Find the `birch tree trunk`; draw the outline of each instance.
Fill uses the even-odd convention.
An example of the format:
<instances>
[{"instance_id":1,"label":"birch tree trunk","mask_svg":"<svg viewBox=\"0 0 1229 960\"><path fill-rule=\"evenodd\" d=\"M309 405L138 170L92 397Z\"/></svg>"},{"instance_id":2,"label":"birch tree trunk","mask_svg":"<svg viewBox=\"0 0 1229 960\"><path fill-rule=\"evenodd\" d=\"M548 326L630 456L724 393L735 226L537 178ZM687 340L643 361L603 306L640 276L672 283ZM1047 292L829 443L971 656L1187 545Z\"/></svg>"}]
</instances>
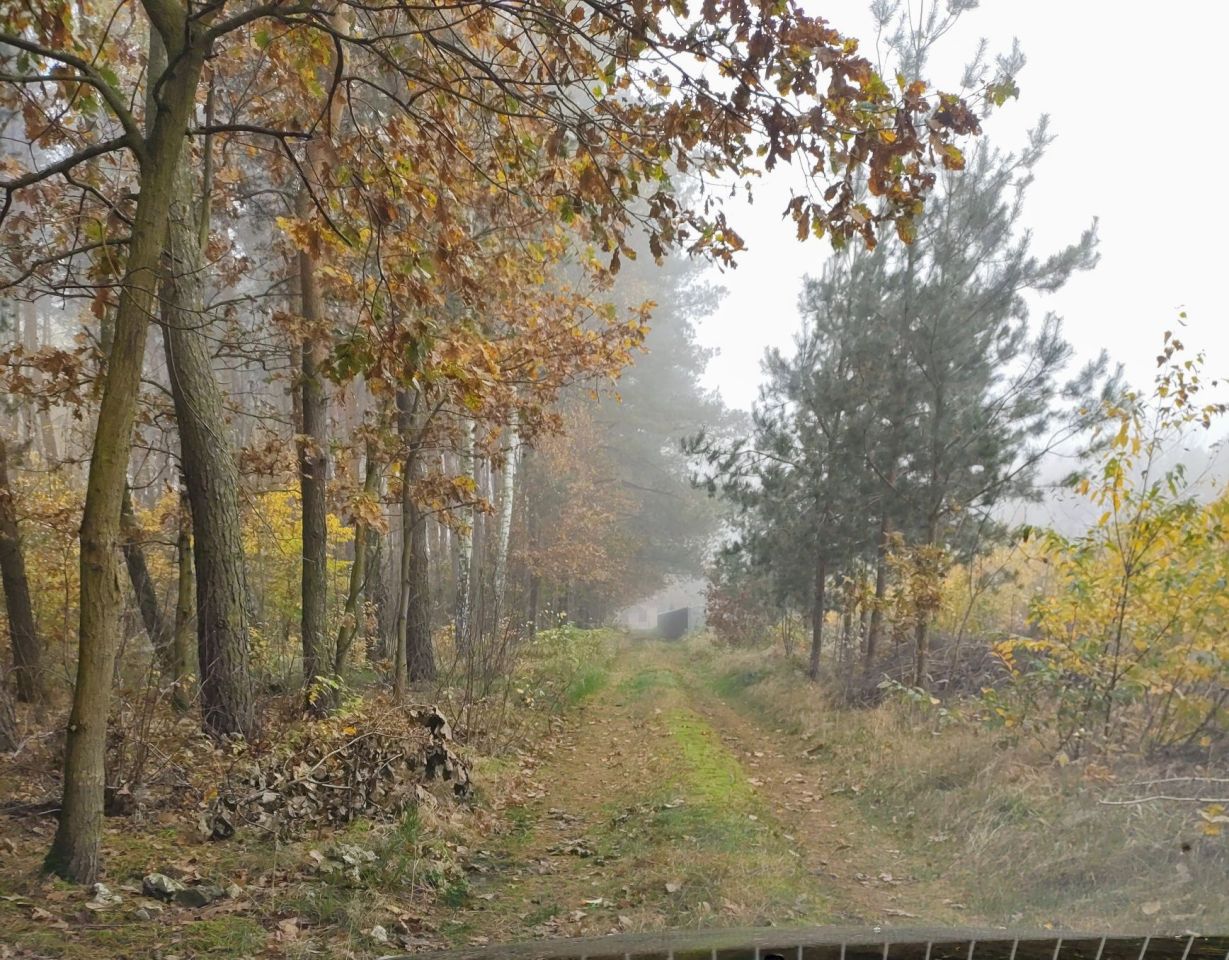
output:
<instances>
[{"instance_id":1,"label":"birch tree trunk","mask_svg":"<svg viewBox=\"0 0 1229 960\"><path fill-rule=\"evenodd\" d=\"M501 479L500 510L493 581L494 585L493 604L496 622L502 611L506 584L507 564L516 487L518 428L515 410L508 425L508 447Z\"/></svg>"},{"instance_id":2,"label":"birch tree trunk","mask_svg":"<svg viewBox=\"0 0 1229 960\"><path fill-rule=\"evenodd\" d=\"M455 629L458 647L462 652L470 647L471 579L472 548L475 517L475 511L472 504L462 508L462 524L456 535L456 555L457 559L455 609ZM474 454L474 440L475 424L471 421L462 433L462 445L460 457L460 470L473 479L474 489L471 495L471 500L477 496L477 483Z\"/></svg>"}]
</instances>

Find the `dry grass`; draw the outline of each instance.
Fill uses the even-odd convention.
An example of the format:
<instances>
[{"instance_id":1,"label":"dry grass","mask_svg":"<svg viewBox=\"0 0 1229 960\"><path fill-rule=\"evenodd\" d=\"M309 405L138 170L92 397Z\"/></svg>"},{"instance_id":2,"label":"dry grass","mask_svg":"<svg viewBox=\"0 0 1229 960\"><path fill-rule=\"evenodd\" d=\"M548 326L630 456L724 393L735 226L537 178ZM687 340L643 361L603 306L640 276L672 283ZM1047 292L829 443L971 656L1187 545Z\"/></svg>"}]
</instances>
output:
<instances>
[{"instance_id":1,"label":"dry grass","mask_svg":"<svg viewBox=\"0 0 1229 960\"><path fill-rule=\"evenodd\" d=\"M1196 803L1155 802L1117 806L1100 802L1123 794L1122 784L1167 776L1172 772L1131 758L1060 765L1036 748L986 726L971 709L962 717L959 702L937 707L890 700L868 710L843 707L836 691L808 683L799 668L772 649L721 651L699 636L690 641L690 655L704 663L715 692L776 725L783 734L798 736L830 771L830 791L845 793L872 822L889 831L899 843L928 859L953 888L976 891L971 910L1000 924L1049 923L1062 926L1215 931L1229 929L1229 838L1204 834Z\"/></svg>"},{"instance_id":2,"label":"dry grass","mask_svg":"<svg viewBox=\"0 0 1229 960\"><path fill-rule=\"evenodd\" d=\"M459 836L484 814L454 800L450 783L431 782L405 817L389 814L340 826L313 821L288 838L235 816L239 831L231 840L209 841L197 826L242 755L207 741L193 720L176 717L163 703L153 706L144 725L131 724L122 700L110 740L109 768L124 770L139 747L148 748L147 783L135 791L129 815L104 820L102 880L123 902L104 910L89 907L93 891L42 877L40 866L55 826L55 817L25 812L0 816L0 955L24 957L219 956L380 955L400 946L444 946L435 917L465 892ZM36 733L58 717L58 709L49 709L44 718L24 717L31 735L16 754L0 756L0 804L57 799L61 763L56 735ZM287 697L262 703L270 740L253 749L264 759L308 739L352 741L350 724L382 708L378 698L334 721L318 725L304 722ZM155 871L240 889L239 895L200 909L155 903L141 894L141 877ZM350 869L327 856L341 842L375 853L375 860ZM403 718L379 715L395 737L416 739L420 731ZM487 792L498 782L497 764L481 757L477 771ZM385 943L370 936L377 924L388 932Z\"/></svg>"}]
</instances>

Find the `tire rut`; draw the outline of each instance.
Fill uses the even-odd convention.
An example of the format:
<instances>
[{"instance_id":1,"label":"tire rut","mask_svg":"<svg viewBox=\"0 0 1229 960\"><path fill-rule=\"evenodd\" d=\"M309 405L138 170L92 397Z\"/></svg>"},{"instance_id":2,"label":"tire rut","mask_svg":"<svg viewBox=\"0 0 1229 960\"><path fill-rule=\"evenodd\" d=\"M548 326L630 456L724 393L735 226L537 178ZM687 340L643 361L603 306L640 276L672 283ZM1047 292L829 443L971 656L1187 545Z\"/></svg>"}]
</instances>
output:
<instances>
[{"instance_id":1,"label":"tire rut","mask_svg":"<svg viewBox=\"0 0 1229 960\"><path fill-rule=\"evenodd\" d=\"M768 731L713 692L693 666L665 644L627 644L608 683L591 701L574 711L543 754L518 797L504 811L500 833L487 839L489 869L473 878L471 895L450 921L453 943L479 943L673 928L831 923L965 922L970 920L915 877L911 864L847 799L829 796L824 761L806 756L799 739Z\"/></svg>"}]
</instances>

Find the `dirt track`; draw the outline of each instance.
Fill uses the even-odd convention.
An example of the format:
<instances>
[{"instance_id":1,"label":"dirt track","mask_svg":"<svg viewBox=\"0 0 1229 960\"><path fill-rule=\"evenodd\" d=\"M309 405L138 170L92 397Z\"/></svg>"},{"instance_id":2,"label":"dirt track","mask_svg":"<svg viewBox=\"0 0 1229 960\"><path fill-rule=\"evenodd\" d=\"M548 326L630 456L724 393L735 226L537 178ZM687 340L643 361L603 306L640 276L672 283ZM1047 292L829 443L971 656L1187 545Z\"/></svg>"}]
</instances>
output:
<instances>
[{"instance_id":1,"label":"dirt track","mask_svg":"<svg viewBox=\"0 0 1229 960\"><path fill-rule=\"evenodd\" d=\"M506 808L504 829L476 856L479 869L466 902L448 925L449 939L458 944L668 928L846 923L871 925L968 924L977 922L925 864L912 863L860 814L855 797L831 792L850 788L797 738L774 732L720 696L677 647L656 643L630 643L618 656L608 683L569 717L566 726L532 774L522 802Z\"/></svg>"}]
</instances>

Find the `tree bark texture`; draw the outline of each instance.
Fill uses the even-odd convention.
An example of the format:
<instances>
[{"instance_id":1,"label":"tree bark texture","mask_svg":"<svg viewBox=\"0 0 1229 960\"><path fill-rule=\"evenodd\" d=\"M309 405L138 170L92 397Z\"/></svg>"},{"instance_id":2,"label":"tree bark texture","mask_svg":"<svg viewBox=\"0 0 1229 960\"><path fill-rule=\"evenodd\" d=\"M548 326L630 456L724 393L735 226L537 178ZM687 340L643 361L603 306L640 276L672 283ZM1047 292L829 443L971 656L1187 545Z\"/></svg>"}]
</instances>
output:
<instances>
[{"instance_id":1,"label":"tree bark texture","mask_svg":"<svg viewBox=\"0 0 1229 960\"><path fill-rule=\"evenodd\" d=\"M239 502L240 480L237 461L227 435L223 394L213 370L204 310L203 273L203 240L207 230L207 196L197 211L190 202L198 193L185 158L177 172L166 246L166 267L160 288L164 351L179 432L181 468L189 505L195 578L196 633L202 725L209 734L255 736L258 730L252 691L246 569Z\"/></svg>"},{"instance_id":2,"label":"tree bark texture","mask_svg":"<svg viewBox=\"0 0 1229 960\"><path fill-rule=\"evenodd\" d=\"M301 625L304 688L309 708L322 693L316 689L318 678L327 673L331 664L326 645L328 572L327 567L327 513L326 490L328 469L327 398L321 366L324 358L324 346L320 339L323 310L316 274L316 262L308 251L297 254L302 317L307 331L301 347L300 398L302 420L298 445L302 518L302 596ZM311 196L304 188L298 197L298 215L305 220L311 213Z\"/></svg>"},{"instance_id":3,"label":"tree bark texture","mask_svg":"<svg viewBox=\"0 0 1229 960\"><path fill-rule=\"evenodd\" d=\"M14 678L18 699L28 703L40 699L42 693L41 650L37 634L18 520L8 472L8 450L4 439L0 436L0 582L3 586L12 653Z\"/></svg>"},{"instance_id":4,"label":"tree bark texture","mask_svg":"<svg viewBox=\"0 0 1229 960\"><path fill-rule=\"evenodd\" d=\"M503 611L503 603L506 585L508 557L516 489L518 432L516 415L514 411L507 430L508 446L501 479L499 523L494 566L494 610L496 622Z\"/></svg>"},{"instance_id":5,"label":"tree bark texture","mask_svg":"<svg viewBox=\"0 0 1229 960\"><path fill-rule=\"evenodd\" d=\"M402 504L403 514L402 607L404 614L405 660L407 679L412 683L434 680L437 674L430 625L430 596L426 517L414 497L414 485L421 475L421 425L419 421L420 394L413 397L403 390L398 399L402 437L405 447L402 469L403 491Z\"/></svg>"},{"instance_id":6,"label":"tree bark texture","mask_svg":"<svg viewBox=\"0 0 1229 960\"><path fill-rule=\"evenodd\" d=\"M883 609L887 584L887 559L890 529L886 513L881 519L879 536L876 553L876 572L873 603L871 608L869 628L867 634L865 653L865 669L868 675L873 668L882 634L883 626Z\"/></svg>"},{"instance_id":7,"label":"tree bark texture","mask_svg":"<svg viewBox=\"0 0 1229 960\"><path fill-rule=\"evenodd\" d=\"M195 605L195 574L193 562L190 507L185 493L181 498L177 546L178 578L172 651L174 666L174 687L172 695L172 704L178 712L187 713L194 694L191 678L198 674L197 653L192 641L192 616Z\"/></svg>"}]
</instances>

